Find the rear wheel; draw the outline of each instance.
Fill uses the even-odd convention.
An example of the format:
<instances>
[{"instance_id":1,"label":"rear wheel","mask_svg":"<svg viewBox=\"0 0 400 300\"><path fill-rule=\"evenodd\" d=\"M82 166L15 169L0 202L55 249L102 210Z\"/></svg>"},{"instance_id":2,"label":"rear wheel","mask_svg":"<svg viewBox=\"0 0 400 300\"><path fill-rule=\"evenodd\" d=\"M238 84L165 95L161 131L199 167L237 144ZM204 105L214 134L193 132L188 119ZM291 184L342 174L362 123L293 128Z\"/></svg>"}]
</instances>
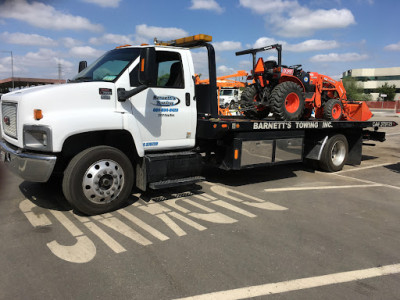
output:
<instances>
[{"instance_id":1,"label":"rear wheel","mask_svg":"<svg viewBox=\"0 0 400 300\"><path fill-rule=\"evenodd\" d=\"M293 121L298 120L302 117L305 105L305 102L302 88L297 84L293 82L288 81L278 84L273 90L271 94L271 102L273 109L274 114L276 119L278 120Z\"/></svg>"},{"instance_id":2,"label":"rear wheel","mask_svg":"<svg viewBox=\"0 0 400 300\"><path fill-rule=\"evenodd\" d=\"M343 107L341 101L337 99L329 99L324 105L323 113L325 121L326 120L338 121L342 118L343 114Z\"/></svg>"},{"instance_id":3,"label":"rear wheel","mask_svg":"<svg viewBox=\"0 0 400 300\"><path fill-rule=\"evenodd\" d=\"M65 171L62 186L64 195L73 208L87 215L92 215L104 213L119 208L124 201L129 197L133 185L134 173L132 165L128 157L122 152L115 148L107 146L96 146L85 150L75 156L68 165Z\"/></svg>"},{"instance_id":4,"label":"rear wheel","mask_svg":"<svg viewBox=\"0 0 400 300\"><path fill-rule=\"evenodd\" d=\"M266 106L262 104L263 100L263 96L260 96L255 86L252 85L245 88L242 93L239 103L244 115L248 118L253 119L262 119L268 116L270 110Z\"/></svg>"},{"instance_id":5,"label":"rear wheel","mask_svg":"<svg viewBox=\"0 0 400 300\"><path fill-rule=\"evenodd\" d=\"M321 169L329 172L333 172L340 171L343 167L346 162L348 154L348 142L345 136L341 134L337 134L329 138L322 152L321 156L320 165Z\"/></svg>"}]
</instances>

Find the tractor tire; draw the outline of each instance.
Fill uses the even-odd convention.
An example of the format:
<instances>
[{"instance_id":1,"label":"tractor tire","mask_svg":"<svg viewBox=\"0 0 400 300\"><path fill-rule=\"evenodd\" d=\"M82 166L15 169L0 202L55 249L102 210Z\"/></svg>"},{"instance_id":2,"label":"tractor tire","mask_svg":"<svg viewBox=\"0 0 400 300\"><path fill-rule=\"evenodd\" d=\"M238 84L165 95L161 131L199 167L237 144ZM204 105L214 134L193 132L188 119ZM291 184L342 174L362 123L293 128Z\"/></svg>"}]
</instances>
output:
<instances>
[{"instance_id":1,"label":"tractor tire","mask_svg":"<svg viewBox=\"0 0 400 300\"><path fill-rule=\"evenodd\" d=\"M250 119L262 119L267 117L269 113L269 109L265 106L260 104L262 100L259 95L255 86L254 85L250 85L243 90L239 103L244 115Z\"/></svg>"},{"instance_id":2,"label":"tractor tire","mask_svg":"<svg viewBox=\"0 0 400 300\"><path fill-rule=\"evenodd\" d=\"M291 121L301 120L305 106L305 101L302 88L297 84L293 82L288 81L279 84L272 90L271 97L271 102L274 115L276 120Z\"/></svg>"},{"instance_id":3,"label":"tractor tire","mask_svg":"<svg viewBox=\"0 0 400 300\"><path fill-rule=\"evenodd\" d=\"M346 162L348 155L348 142L345 136L341 134L337 134L328 138L328 139L326 144L321 154L320 164L320 168L328 172L336 172L341 170Z\"/></svg>"},{"instance_id":4,"label":"tractor tire","mask_svg":"<svg viewBox=\"0 0 400 300\"><path fill-rule=\"evenodd\" d=\"M130 194L133 186L134 178L134 173L132 164L128 157L122 152L115 148L107 146L96 146L85 150L76 155L70 162L65 170L62 185L63 193L67 200L74 209L87 215L93 215L105 213L118 208L126 201Z\"/></svg>"},{"instance_id":5,"label":"tractor tire","mask_svg":"<svg viewBox=\"0 0 400 300\"><path fill-rule=\"evenodd\" d=\"M343 107L341 101L337 99L330 99L324 104L323 111L323 116L325 120L338 121L342 118L343 114Z\"/></svg>"}]
</instances>

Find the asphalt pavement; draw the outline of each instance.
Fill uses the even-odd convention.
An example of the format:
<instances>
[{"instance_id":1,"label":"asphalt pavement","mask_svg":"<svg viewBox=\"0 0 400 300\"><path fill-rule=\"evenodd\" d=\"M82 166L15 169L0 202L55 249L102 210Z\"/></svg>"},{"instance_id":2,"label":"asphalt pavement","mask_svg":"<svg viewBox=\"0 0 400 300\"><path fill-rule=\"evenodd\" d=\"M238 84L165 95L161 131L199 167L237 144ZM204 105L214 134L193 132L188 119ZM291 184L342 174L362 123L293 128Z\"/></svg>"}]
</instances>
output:
<instances>
[{"instance_id":1,"label":"asphalt pavement","mask_svg":"<svg viewBox=\"0 0 400 300\"><path fill-rule=\"evenodd\" d=\"M0 167L0 299L173 299L191 297L201 299L246 299L254 297L273 299L400 299L400 221L400 126L385 129L388 140L373 147L365 147L361 166L347 166L339 173L318 172L300 164L231 172L212 170L206 171L207 181L193 187L133 194L126 206L117 211L99 216L87 217L74 213L66 201L57 182L42 184L24 182ZM400 121L396 116L378 115L373 119Z\"/></svg>"}]
</instances>

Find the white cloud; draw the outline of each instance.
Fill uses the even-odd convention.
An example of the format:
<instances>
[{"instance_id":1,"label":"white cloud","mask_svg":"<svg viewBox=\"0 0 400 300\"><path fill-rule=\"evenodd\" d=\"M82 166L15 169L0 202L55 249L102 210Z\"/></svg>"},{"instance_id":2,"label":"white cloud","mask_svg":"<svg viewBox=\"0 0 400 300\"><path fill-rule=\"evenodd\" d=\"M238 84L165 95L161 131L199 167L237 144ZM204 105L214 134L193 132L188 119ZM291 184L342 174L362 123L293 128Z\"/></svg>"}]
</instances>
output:
<instances>
[{"instance_id":1,"label":"white cloud","mask_svg":"<svg viewBox=\"0 0 400 300\"><path fill-rule=\"evenodd\" d=\"M103 52L105 51L98 50L93 48L89 46L84 46L80 47L75 47L71 48L69 52L72 56L77 57L81 60L87 59L90 58L96 58L105 53Z\"/></svg>"},{"instance_id":2,"label":"white cloud","mask_svg":"<svg viewBox=\"0 0 400 300\"><path fill-rule=\"evenodd\" d=\"M315 62L342 62L359 61L364 60L368 58L368 55L364 54L354 53L345 53L341 54L335 53L330 53L328 54L321 54L311 57L310 61Z\"/></svg>"},{"instance_id":3,"label":"white cloud","mask_svg":"<svg viewBox=\"0 0 400 300\"><path fill-rule=\"evenodd\" d=\"M157 38L160 40L163 39L169 40L179 38L186 36L188 36L188 32L182 29L173 27L163 27L149 26L145 24L141 24L136 26L136 39L141 40L145 39L145 40Z\"/></svg>"},{"instance_id":4,"label":"white cloud","mask_svg":"<svg viewBox=\"0 0 400 300\"><path fill-rule=\"evenodd\" d=\"M114 8L118 7L121 0L82 0L85 2L94 4L98 5L102 7L110 7Z\"/></svg>"},{"instance_id":5,"label":"white cloud","mask_svg":"<svg viewBox=\"0 0 400 300\"><path fill-rule=\"evenodd\" d=\"M254 43L253 48L261 48L265 46L276 44L282 44L283 51L296 52L305 52L316 51L327 50L337 48L341 45L337 41L333 40L317 40L313 39L304 41L296 44L291 44L285 41L280 41L273 38L265 37L261 37Z\"/></svg>"},{"instance_id":6,"label":"white cloud","mask_svg":"<svg viewBox=\"0 0 400 300\"><path fill-rule=\"evenodd\" d=\"M301 10L291 13L289 19L279 19L274 22L279 34L286 37L293 37L308 36L312 35L315 31L325 29L344 28L356 23L353 14L347 9L343 9L319 10L313 11L306 9L301 9Z\"/></svg>"},{"instance_id":7,"label":"white cloud","mask_svg":"<svg viewBox=\"0 0 400 300\"><path fill-rule=\"evenodd\" d=\"M272 28L276 34L287 37L293 37L310 36L319 30L328 29L345 28L356 23L353 15L349 9L331 9L327 10L323 9L313 10L301 5L297 0L267 0L240 0L240 5L249 9L258 14L265 15L267 26Z\"/></svg>"},{"instance_id":8,"label":"white cloud","mask_svg":"<svg viewBox=\"0 0 400 300\"><path fill-rule=\"evenodd\" d=\"M214 0L191 0L192 4L192 6L188 9L197 10L208 10L213 11L219 13L221 13L225 10Z\"/></svg>"},{"instance_id":9,"label":"white cloud","mask_svg":"<svg viewBox=\"0 0 400 300\"><path fill-rule=\"evenodd\" d=\"M104 36L91 38L89 41L90 43L95 45L110 44L124 45L125 44L134 44L134 42L132 38L132 35L129 35L107 34L102 35Z\"/></svg>"},{"instance_id":10,"label":"white cloud","mask_svg":"<svg viewBox=\"0 0 400 300\"><path fill-rule=\"evenodd\" d=\"M256 39L258 40L254 43L253 48L260 48L271 45L275 44L279 44L286 45L287 43L283 41L278 41L272 38L266 37L262 37L258 39Z\"/></svg>"},{"instance_id":11,"label":"white cloud","mask_svg":"<svg viewBox=\"0 0 400 300\"><path fill-rule=\"evenodd\" d=\"M399 42L395 44L391 44L384 47L384 50L393 51L400 51L400 40Z\"/></svg>"},{"instance_id":12,"label":"white cloud","mask_svg":"<svg viewBox=\"0 0 400 300\"><path fill-rule=\"evenodd\" d=\"M224 41L222 42L217 42L213 43L215 50L220 51L228 51L237 50L242 48L242 46L241 42L228 41Z\"/></svg>"},{"instance_id":13,"label":"white cloud","mask_svg":"<svg viewBox=\"0 0 400 300\"><path fill-rule=\"evenodd\" d=\"M261 14L265 14L280 13L284 11L291 10L295 9L300 7L300 6L297 1L293 1L271 0L240 0L240 5L247 8L251 9L254 13Z\"/></svg>"},{"instance_id":14,"label":"white cloud","mask_svg":"<svg viewBox=\"0 0 400 300\"><path fill-rule=\"evenodd\" d=\"M50 38L46 37L36 34L27 34L18 32L14 33L12 33L4 32L0 34L0 39L4 41L5 43L22 45L39 46L53 46L57 45L57 42Z\"/></svg>"},{"instance_id":15,"label":"white cloud","mask_svg":"<svg viewBox=\"0 0 400 300\"><path fill-rule=\"evenodd\" d=\"M74 30L84 30L97 31L102 30L102 26L97 24L93 24L86 18L65 13L57 10L53 7L39 2L28 2L25 0L7 0L2 4L0 6L0 18L7 18L16 19L37 27L41 28L59 30L69 29Z\"/></svg>"},{"instance_id":16,"label":"white cloud","mask_svg":"<svg viewBox=\"0 0 400 300\"><path fill-rule=\"evenodd\" d=\"M285 48L285 50L295 52L303 52L314 51L327 50L337 48L341 45L337 41L333 40L317 40L311 39L313 40L307 40L303 42L296 44L287 44Z\"/></svg>"},{"instance_id":17,"label":"white cloud","mask_svg":"<svg viewBox=\"0 0 400 300\"><path fill-rule=\"evenodd\" d=\"M359 4L364 5L366 3L370 5L373 5L374 4L374 0L358 0Z\"/></svg>"},{"instance_id":18,"label":"white cloud","mask_svg":"<svg viewBox=\"0 0 400 300\"><path fill-rule=\"evenodd\" d=\"M14 76L19 77L55 78L58 78L58 64L61 64L62 78L66 78L66 74L76 73L77 69L77 65L62 57L66 54L45 48L41 48L36 52L29 52L24 55L14 55ZM0 56L0 77L11 77L11 60L9 56L4 57Z\"/></svg>"},{"instance_id":19,"label":"white cloud","mask_svg":"<svg viewBox=\"0 0 400 300\"><path fill-rule=\"evenodd\" d=\"M56 70L59 63L64 67L68 67L69 68L73 66L73 64L65 59L61 58L62 54L50 49L42 48L37 52L29 52L23 56L17 56L14 60L14 65L23 69L28 69L33 67L38 68L52 68Z\"/></svg>"},{"instance_id":20,"label":"white cloud","mask_svg":"<svg viewBox=\"0 0 400 300\"><path fill-rule=\"evenodd\" d=\"M0 74L7 74L7 72L10 72L10 67L7 68L7 67L1 64L0 65Z\"/></svg>"},{"instance_id":21,"label":"white cloud","mask_svg":"<svg viewBox=\"0 0 400 300\"><path fill-rule=\"evenodd\" d=\"M58 56L56 52L50 49L42 48L37 52L29 52L24 56L20 58L15 59L15 61L22 61L24 65L35 66L41 65L44 63L52 60Z\"/></svg>"},{"instance_id":22,"label":"white cloud","mask_svg":"<svg viewBox=\"0 0 400 300\"><path fill-rule=\"evenodd\" d=\"M227 75L235 73L235 69L228 67L224 65L222 65L217 68L217 75L219 76L223 75Z\"/></svg>"},{"instance_id":23,"label":"white cloud","mask_svg":"<svg viewBox=\"0 0 400 300\"><path fill-rule=\"evenodd\" d=\"M278 57L276 56L272 56L274 55L267 57L268 58L264 61L273 60L278 61Z\"/></svg>"},{"instance_id":24,"label":"white cloud","mask_svg":"<svg viewBox=\"0 0 400 300\"><path fill-rule=\"evenodd\" d=\"M243 60L241 61L240 61L238 65L239 65L240 68L246 68L244 69L251 68L252 68L252 62L250 60L246 61L247 60Z\"/></svg>"},{"instance_id":25,"label":"white cloud","mask_svg":"<svg viewBox=\"0 0 400 300\"><path fill-rule=\"evenodd\" d=\"M204 79L208 78L208 55L206 51L202 50L194 50L196 51L191 51L191 53L194 65L195 71L198 74L202 74L201 78Z\"/></svg>"},{"instance_id":26,"label":"white cloud","mask_svg":"<svg viewBox=\"0 0 400 300\"><path fill-rule=\"evenodd\" d=\"M66 48L71 48L83 45L83 42L72 38L70 37L64 37L66 38L61 38L60 41Z\"/></svg>"}]
</instances>

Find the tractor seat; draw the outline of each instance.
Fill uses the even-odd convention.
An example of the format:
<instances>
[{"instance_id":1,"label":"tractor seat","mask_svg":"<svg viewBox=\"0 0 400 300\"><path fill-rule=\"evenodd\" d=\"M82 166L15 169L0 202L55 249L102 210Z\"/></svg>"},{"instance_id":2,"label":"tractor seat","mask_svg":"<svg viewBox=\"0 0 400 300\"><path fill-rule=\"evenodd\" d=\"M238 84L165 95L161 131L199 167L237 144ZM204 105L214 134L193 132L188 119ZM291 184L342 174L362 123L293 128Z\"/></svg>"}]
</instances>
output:
<instances>
[{"instance_id":1,"label":"tractor seat","mask_svg":"<svg viewBox=\"0 0 400 300\"><path fill-rule=\"evenodd\" d=\"M277 62L274 60L269 60L264 63L264 69L266 74L271 75L273 74L273 70L278 66Z\"/></svg>"}]
</instances>

